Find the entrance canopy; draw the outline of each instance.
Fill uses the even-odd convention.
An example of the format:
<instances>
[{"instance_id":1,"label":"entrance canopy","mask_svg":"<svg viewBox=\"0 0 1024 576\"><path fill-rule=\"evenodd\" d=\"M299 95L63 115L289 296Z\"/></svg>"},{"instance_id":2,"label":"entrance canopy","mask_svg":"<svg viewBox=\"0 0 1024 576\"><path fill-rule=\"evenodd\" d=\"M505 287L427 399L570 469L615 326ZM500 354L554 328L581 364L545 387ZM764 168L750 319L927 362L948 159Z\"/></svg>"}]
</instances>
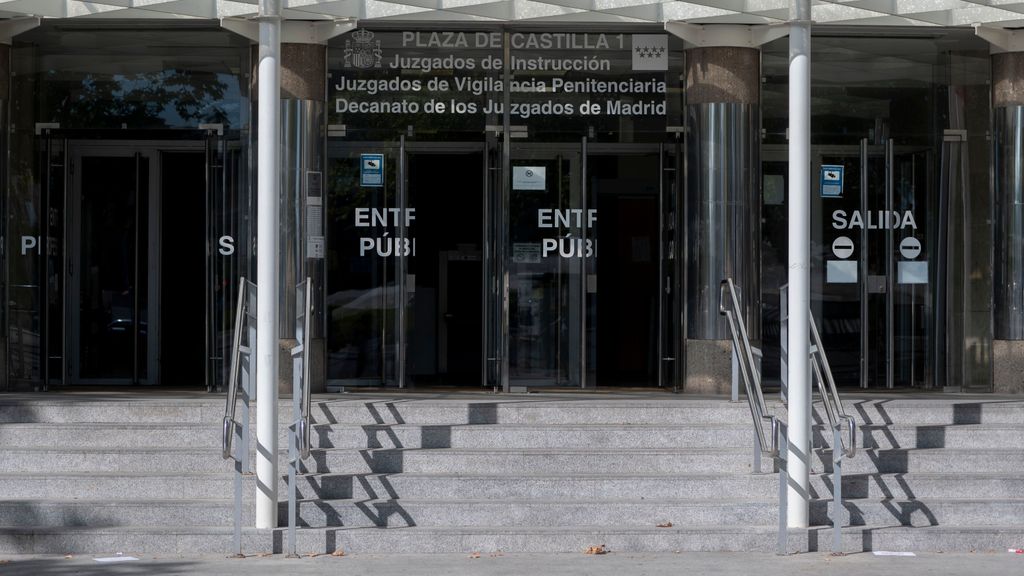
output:
<instances>
[{"instance_id":1,"label":"entrance canopy","mask_svg":"<svg viewBox=\"0 0 1024 576\"><path fill-rule=\"evenodd\" d=\"M767 24L787 22L790 0L698 0L694 1L604 0L282 0L283 17L296 20L345 19L389 19L435 21L626 22L684 21L696 24ZM961 26L986 25L1011 28L1024 26L1024 3L1011 0L837 0L812 2L812 20L819 24L887 26ZM0 19L31 16L49 18L152 19L198 18L207 19L255 17L258 11L258 0L0 0Z\"/></svg>"}]
</instances>

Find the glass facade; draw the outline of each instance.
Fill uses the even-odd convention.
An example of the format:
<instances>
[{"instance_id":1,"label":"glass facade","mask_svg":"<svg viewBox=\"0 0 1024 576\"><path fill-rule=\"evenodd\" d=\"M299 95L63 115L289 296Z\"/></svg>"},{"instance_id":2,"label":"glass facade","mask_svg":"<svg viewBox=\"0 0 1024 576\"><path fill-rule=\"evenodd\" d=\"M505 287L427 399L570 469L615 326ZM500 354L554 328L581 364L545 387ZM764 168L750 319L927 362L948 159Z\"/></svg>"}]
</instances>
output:
<instances>
[{"instance_id":1,"label":"glass facade","mask_svg":"<svg viewBox=\"0 0 1024 576\"><path fill-rule=\"evenodd\" d=\"M12 48L11 113L6 204L8 211L5 254L8 323L5 338L9 389L79 383L120 384L216 385L222 380L235 278L243 273L248 249L244 239L249 207L245 196L248 42L213 25L181 26L138 22L66 25L47 23L18 37ZM166 348L175 357L165 362L160 352Z\"/></svg>"},{"instance_id":2,"label":"glass facade","mask_svg":"<svg viewBox=\"0 0 1024 576\"><path fill-rule=\"evenodd\" d=\"M493 26L422 29L367 27L335 39L329 44L329 133L328 156L328 297L327 381L335 386L467 383L488 386L594 386L600 383L661 385L672 378L659 375L663 358L676 360L662 323L661 273L673 280L677 246L677 133L669 128L680 125L682 42L651 27L556 31ZM379 158L383 164L370 182L365 163ZM602 213L613 224L599 226Z\"/></svg>"},{"instance_id":3,"label":"glass facade","mask_svg":"<svg viewBox=\"0 0 1024 576\"><path fill-rule=\"evenodd\" d=\"M689 66L714 68L659 25L418 24L378 22L328 41L324 189L324 369L328 388L442 385L506 389L617 386L686 389L688 341L725 339L717 307L719 274L747 277L748 325L763 343L765 381L778 380L779 288L786 279L787 44L785 39L762 46L753 99L736 104L725 81L723 102L688 99ZM16 37L13 49L6 211L6 374L9 388L58 384L190 382L202 373L211 388L220 382L237 278L251 272L253 174L251 163L250 42L211 24L149 24L46 25ZM834 29L815 32L812 49L812 308L840 386L988 390L992 382L992 201L989 183L989 46L966 30ZM171 340L202 369L197 373L162 358Z\"/></svg>"},{"instance_id":4,"label":"glass facade","mask_svg":"<svg viewBox=\"0 0 1024 576\"><path fill-rule=\"evenodd\" d=\"M812 46L812 247L812 308L839 384L866 388L987 389L991 387L992 204L989 180L989 45L964 30L927 31L896 30L882 38L852 29L815 34ZM786 227L785 223L787 43L779 41L764 47L763 213L762 260L765 293L763 315L767 333L778 316L777 288L785 281Z\"/></svg>"}]
</instances>

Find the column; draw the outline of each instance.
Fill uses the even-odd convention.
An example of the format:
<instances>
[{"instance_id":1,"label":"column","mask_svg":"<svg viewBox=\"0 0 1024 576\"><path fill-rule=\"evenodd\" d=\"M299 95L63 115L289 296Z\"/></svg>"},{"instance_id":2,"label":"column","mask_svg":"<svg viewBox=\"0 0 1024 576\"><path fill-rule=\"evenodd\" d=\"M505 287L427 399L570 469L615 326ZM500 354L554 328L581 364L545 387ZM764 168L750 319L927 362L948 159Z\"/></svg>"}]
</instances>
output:
<instances>
[{"instance_id":1,"label":"column","mask_svg":"<svg viewBox=\"0 0 1024 576\"><path fill-rule=\"evenodd\" d=\"M978 28L977 33L992 44L991 66L992 82L992 150L994 214L993 261L993 340L992 355L994 391L998 393L1024 393L1024 36L1020 32L1002 29Z\"/></svg>"},{"instance_id":2,"label":"column","mask_svg":"<svg viewBox=\"0 0 1024 576\"><path fill-rule=\"evenodd\" d=\"M326 41L355 27L355 20L281 22L279 0L261 0L259 21L225 18L220 25L260 44L253 47L252 94L257 151L257 234L258 336L256 360L257 398L257 467L256 528L276 528L278 472L276 467L280 421L276 410L280 390L291 393L292 371L291 349L295 344L299 328L295 320L295 287L309 275L315 284L314 304L322 315L324 271L321 253L315 243L317 220L305 217L310 197L323 192L326 85ZM322 323L314 316L310 374L314 391L322 390L324 384Z\"/></svg>"},{"instance_id":3,"label":"column","mask_svg":"<svg viewBox=\"0 0 1024 576\"><path fill-rule=\"evenodd\" d=\"M730 388L731 352L727 324L719 312L720 282L729 276L738 285L743 318L752 339L760 340L760 316L760 45L786 34L786 27L716 25L699 26L670 21L665 28L687 41L684 96L688 130L686 137L687 153L686 197L688 216L686 227L688 237L686 305L687 315L685 393L728 393Z\"/></svg>"},{"instance_id":4,"label":"column","mask_svg":"<svg viewBox=\"0 0 1024 576\"><path fill-rule=\"evenodd\" d=\"M280 248L281 261L280 276L280 332L281 342L280 385L282 390L291 390L292 374L291 348L298 342L302 328L296 321L296 286L309 276L314 286L314 302L322 302L325 276L322 211L317 209L324 198L325 127L327 63L326 46L322 44L282 42L281 65L282 177ZM324 389L322 316L323 306L318 305L311 323L311 378L319 392ZM319 216L307 219L307 213Z\"/></svg>"},{"instance_id":5,"label":"column","mask_svg":"<svg viewBox=\"0 0 1024 576\"><path fill-rule=\"evenodd\" d=\"M313 204L323 199L325 143L327 59L324 43L294 42L282 41L280 59L280 120L281 124L279 222L277 254L280 260L277 275L278 287L278 385L281 393L290 394L292 389L292 366L291 349L297 345L301 328L296 321L296 286L310 276L314 285L314 303L322 300L325 275L323 253L307 236L323 237L323 219L312 221L305 216L311 205L307 197L311 192L314 196ZM311 378L317 391L322 391L324 384L324 345L322 327L323 306L316 306L312 323ZM259 75L258 58L253 57L253 110L259 110ZM284 22L283 39L299 36L293 26L303 30L306 23Z\"/></svg>"},{"instance_id":6,"label":"column","mask_svg":"<svg viewBox=\"0 0 1024 576\"><path fill-rule=\"evenodd\" d=\"M993 365L994 389L1002 393L1024 393L1024 52L1006 52L992 55L992 117L995 234L994 239Z\"/></svg>"},{"instance_id":7,"label":"column","mask_svg":"<svg viewBox=\"0 0 1024 576\"><path fill-rule=\"evenodd\" d=\"M743 319L752 338L760 339L759 240L759 102L760 56L758 48L716 46L692 48L686 51L685 80L685 109L689 131L686 137L688 153L687 188L688 216L688 302L687 367L684 391L698 393L726 393L729 388L731 367L729 335L725 319L719 314L720 282L730 276L739 288Z\"/></svg>"}]
</instances>

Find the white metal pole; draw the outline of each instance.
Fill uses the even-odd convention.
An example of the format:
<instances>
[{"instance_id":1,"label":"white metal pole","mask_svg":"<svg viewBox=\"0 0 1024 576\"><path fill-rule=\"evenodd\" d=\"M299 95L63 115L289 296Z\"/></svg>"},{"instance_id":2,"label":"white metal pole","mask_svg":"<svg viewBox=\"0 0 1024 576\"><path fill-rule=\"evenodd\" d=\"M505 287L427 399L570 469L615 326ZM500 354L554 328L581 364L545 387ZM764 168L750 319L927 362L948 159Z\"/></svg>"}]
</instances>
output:
<instances>
[{"instance_id":1,"label":"white metal pole","mask_svg":"<svg viewBox=\"0 0 1024 576\"><path fill-rule=\"evenodd\" d=\"M789 527L799 528L808 527L811 390L809 376L810 227L810 0L791 0L790 8L789 123L788 170L789 177L788 236L788 416L787 453L788 481L787 514Z\"/></svg>"},{"instance_id":2,"label":"white metal pole","mask_svg":"<svg viewBox=\"0 0 1024 576\"><path fill-rule=\"evenodd\" d=\"M281 128L280 123L280 0L259 0L259 25L257 173L257 214L257 342L256 375L257 384L256 529L277 528L278 480L277 462L278 442L278 393L279 305L278 301L280 161Z\"/></svg>"}]
</instances>

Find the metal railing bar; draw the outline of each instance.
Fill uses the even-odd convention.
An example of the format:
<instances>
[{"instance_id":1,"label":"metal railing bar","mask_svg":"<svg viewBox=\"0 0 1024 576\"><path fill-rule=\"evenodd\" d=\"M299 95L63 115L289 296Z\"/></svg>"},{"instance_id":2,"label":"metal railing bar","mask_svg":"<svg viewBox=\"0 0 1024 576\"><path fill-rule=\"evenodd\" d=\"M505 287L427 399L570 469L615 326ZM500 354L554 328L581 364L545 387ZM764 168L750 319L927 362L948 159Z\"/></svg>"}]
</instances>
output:
<instances>
[{"instance_id":1,"label":"metal railing bar","mask_svg":"<svg viewBox=\"0 0 1024 576\"><path fill-rule=\"evenodd\" d=\"M832 447L836 449L841 449L844 456L851 458L856 455L856 433L857 427L855 419L843 411L843 407L833 375L813 315L810 315L810 332L812 339L812 353L814 373L830 427L835 430L841 427L844 420L847 425L849 442Z\"/></svg>"},{"instance_id":2,"label":"metal railing bar","mask_svg":"<svg viewBox=\"0 0 1024 576\"><path fill-rule=\"evenodd\" d=\"M311 398L310 363L311 317L313 313L312 282L308 276L306 282L304 325L302 351L302 390L303 394L301 428L300 432L301 444L300 458L304 460L309 457L311 448L310 435Z\"/></svg>"},{"instance_id":3,"label":"metal railing bar","mask_svg":"<svg viewBox=\"0 0 1024 576\"><path fill-rule=\"evenodd\" d=\"M312 300L312 280L307 276L301 293L303 297L303 323L302 340L291 352L300 364L297 370L293 366L293 413L294 423L289 430L288 505L288 557L296 557L297 493L297 480L299 463L309 457L311 448L310 430L311 402L310 364L311 334L310 330L313 307Z\"/></svg>"},{"instance_id":4,"label":"metal railing bar","mask_svg":"<svg viewBox=\"0 0 1024 576\"><path fill-rule=\"evenodd\" d=\"M741 319L737 319L737 314L740 309L739 299L731 278L726 278L720 284L720 313L726 317L733 346L738 352L740 374L744 384L751 414L761 451L774 458L779 456L778 441L779 422L774 415L768 415L761 388L759 372L755 370L754 354L751 347L744 323ZM764 420L769 423L771 430L770 438L766 436L764 429ZM726 307L727 295L732 308Z\"/></svg>"},{"instance_id":5,"label":"metal railing bar","mask_svg":"<svg viewBox=\"0 0 1024 576\"><path fill-rule=\"evenodd\" d=\"M738 368L745 388L755 433L754 470L760 472L762 454L767 453L776 465L779 476L779 504L777 546L777 554L784 555L788 553L788 521L787 517L788 479L784 431L784 424L773 415L768 415L761 387L760 370L754 360L755 354L759 359L762 353L751 346L742 317L737 317L741 308L732 278L725 278L720 285L720 313L726 317L733 346L733 357L737 360L733 366ZM770 441L766 437L764 427L765 420L770 424ZM726 308L727 294L732 308Z\"/></svg>"},{"instance_id":6,"label":"metal railing bar","mask_svg":"<svg viewBox=\"0 0 1024 576\"><path fill-rule=\"evenodd\" d=\"M242 336L246 326L248 295L246 278L240 278L231 354L231 362L226 394L225 409L222 427L222 458L233 459L235 472L233 485L234 489L233 534L233 550L235 557L242 557L241 531L242 513L242 475L248 468L248 433L249 416L248 405L250 392L247 384L245 403L243 410L244 421L241 426L242 448L240 457L234 454L234 439L239 427L236 417L241 359L242 353L249 355L251 347L242 345Z\"/></svg>"},{"instance_id":7,"label":"metal railing bar","mask_svg":"<svg viewBox=\"0 0 1024 576\"><path fill-rule=\"evenodd\" d=\"M233 439L236 425L235 414L236 409L239 369L241 349L242 328L245 317L246 301L246 279L242 277L239 283L238 302L236 306L236 313L229 380L227 384L227 393L225 411L222 429L222 458L227 459L233 458Z\"/></svg>"}]
</instances>

